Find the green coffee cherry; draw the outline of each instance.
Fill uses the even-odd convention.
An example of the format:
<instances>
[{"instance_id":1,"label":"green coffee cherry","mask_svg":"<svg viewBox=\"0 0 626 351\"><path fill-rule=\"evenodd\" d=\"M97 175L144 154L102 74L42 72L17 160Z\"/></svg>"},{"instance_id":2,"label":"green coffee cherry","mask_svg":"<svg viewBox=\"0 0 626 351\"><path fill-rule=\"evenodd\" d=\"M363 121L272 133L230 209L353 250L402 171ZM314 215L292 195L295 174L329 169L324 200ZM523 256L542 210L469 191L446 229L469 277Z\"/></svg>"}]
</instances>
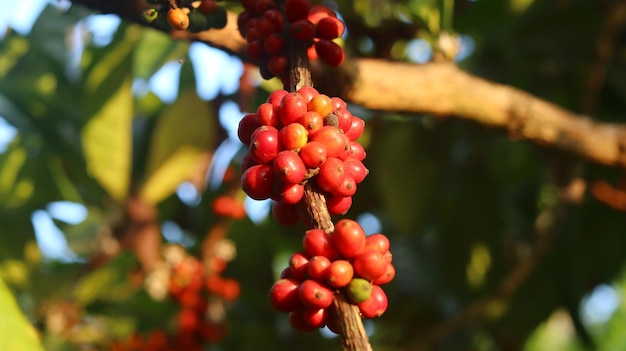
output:
<instances>
[{"instance_id":1,"label":"green coffee cherry","mask_svg":"<svg viewBox=\"0 0 626 351\"><path fill-rule=\"evenodd\" d=\"M346 292L349 298L353 303L357 304L367 300L371 296L372 290L372 284L365 279L361 278L354 278L349 284L346 288Z\"/></svg>"},{"instance_id":2,"label":"green coffee cherry","mask_svg":"<svg viewBox=\"0 0 626 351\"><path fill-rule=\"evenodd\" d=\"M155 9L146 9L142 14L142 16L143 20L147 23L151 23L156 20L159 16L159 14L157 10Z\"/></svg>"}]
</instances>

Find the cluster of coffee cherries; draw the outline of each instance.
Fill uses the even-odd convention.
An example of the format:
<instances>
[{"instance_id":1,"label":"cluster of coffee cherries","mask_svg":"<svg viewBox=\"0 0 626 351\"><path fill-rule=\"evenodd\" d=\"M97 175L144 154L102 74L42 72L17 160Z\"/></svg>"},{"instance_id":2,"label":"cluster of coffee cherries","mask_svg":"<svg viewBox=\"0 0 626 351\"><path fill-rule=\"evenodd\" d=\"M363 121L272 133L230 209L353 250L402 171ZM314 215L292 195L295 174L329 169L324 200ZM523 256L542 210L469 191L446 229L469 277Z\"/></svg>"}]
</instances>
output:
<instances>
[{"instance_id":1,"label":"cluster of coffee cherries","mask_svg":"<svg viewBox=\"0 0 626 351\"><path fill-rule=\"evenodd\" d=\"M229 241L217 242L215 251L224 253L209 256L204 264L194 256L186 255L173 267L168 286L169 294L181 307L177 315L178 332L174 339L177 345L186 349L195 349L206 343L216 343L220 341L226 330L226 305L233 303L239 297L241 288L237 280L223 277L221 274L227 266L227 262L232 259L234 247Z\"/></svg>"},{"instance_id":2,"label":"cluster of coffee cherries","mask_svg":"<svg viewBox=\"0 0 626 351\"><path fill-rule=\"evenodd\" d=\"M356 192L357 184L363 181L368 172L362 161L366 155L362 146L356 141L364 131L364 121L349 112L344 101L337 97L330 98L311 87L304 87L295 92L277 90L271 93L266 102L260 105L255 113L249 113L243 117L239 124L238 137L249 149L241 164L243 173L241 179L242 188L252 199L261 200L270 198L275 201L272 212L278 223L284 225L292 225L300 220L295 206L303 197L305 186L309 182L324 194L328 210L332 214L345 214L352 205L352 196Z\"/></svg>"},{"instance_id":3,"label":"cluster of coffee cherries","mask_svg":"<svg viewBox=\"0 0 626 351\"><path fill-rule=\"evenodd\" d=\"M343 219L337 222L333 232L329 234L319 229L306 230L303 240L303 251L294 253L290 258L289 265L270 289L269 296L271 306L277 311L289 313L289 322L296 330L309 331L326 326L337 334L336 318L332 317L330 307L336 294L345 293L351 303L357 305L362 316L366 318L380 317L388 308L388 299L380 285L389 283L395 276L395 269L392 263L389 241L384 234L373 234L367 237L358 222L348 219Z\"/></svg>"},{"instance_id":4,"label":"cluster of coffee cherries","mask_svg":"<svg viewBox=\"0 0 626 351\"><path fill-rule=\"evenodd\" d=\"M308 55L310 60L319 58L326 63L332 66L339 66L344 60L344 50L333 40L342 37L346 26L336 15L334 11L323 5L311 6L308 0L286 0L281 10L275 0L243 0L244 11L238 16L238 24L240 33L247 41L247 56L259 65L263 78L268 79L275 76L285 80L288 69L288 50L285 37L290 36L306 45L308 49Z\"/></svg>"},{"instance_id":5,"label":"cluster of coffee cherries","mask_svg":"<svg viewBox=\"0 0 626 351\"><path fill-rule=\"evenodd\" d=\"M159 6L154 8L146 9L142 15L144 22L151 23L164 30L186 30L195 33L214 28L220 29L225 27L227 20L227 16L225 8L217 4L215 0L185 1L174 1L175 7L172 7L172 2L165 0L145 0L150 4Z\"/></svg>"}]
</instances>

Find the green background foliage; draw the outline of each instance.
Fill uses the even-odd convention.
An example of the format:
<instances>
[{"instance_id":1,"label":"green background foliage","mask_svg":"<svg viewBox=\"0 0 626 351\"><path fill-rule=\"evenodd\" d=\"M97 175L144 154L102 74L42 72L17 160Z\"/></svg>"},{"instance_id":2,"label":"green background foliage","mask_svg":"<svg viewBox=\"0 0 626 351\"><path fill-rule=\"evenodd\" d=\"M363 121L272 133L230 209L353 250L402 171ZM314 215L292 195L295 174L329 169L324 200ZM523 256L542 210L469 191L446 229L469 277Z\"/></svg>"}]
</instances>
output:
<instances>
[{"instance_id":1,"label":"green background foliage","mask_svg":"<svg viewBox=\"0 0 626 351\"><path fill-rule=\"evenodd\" d=\"M157 206L159 222L175 223L192 243L188 251L198 254L201 240L217 219L210 211L211 201L225 189L204 187L196 204L185 203L174 193L179 184L187 180L203 155L214 152L227 135L217 120L221 102L242 96L221 94L213 101L204 101L196 94L195 68L186 55L190 45L149 28L122 22L109 43L101 47L88 39L76 66L68 70L71 50L67 34L93 13L75 4L68 12L48 5L26 36L9 31L0 42L0 115L19 131L0 158L0 350L79 350L82 344L105 350L111 341L156 328L173 329L175 305L172 301L154 301L141 285L132 284L132 273L139 264L134 256L125 252L95 269L88 262L102 249L101 232L113 232L126 201L134 193ZM624 171L589 164L556 151L509 139L506 135L458 119L363 110L354 106L367 123L364 141L370 173L360 187L348 216L356 218L365 213L375 216L390 239L397 273L395 281L385 287L391 303L384 317L366 323L375 350L620 350L625 348L626 304L621 303L608 319L594 322L585 321L580 302L599 286L610 287L620 302L625 290L626 216L585 194L580 203L568 203L558 194L573 175L591 182L602 179L616 185ZM596 49L612 5L606 1L476 0L412 0L382 1L356 0L336 3L350 30L344 44L350 55L410 61L408 46L418 38L435 47L442 33L468 35L475 46L471 56L457 63L470 72L499 83L511 85L576 112L590 113L599 120L623 123L626 108L625 41L618 35L610 44L614 54L605 64L606 80L599 92L589 91L588 80L598 62ZM242 285L242 297L228 309L229 331L221 344L206 349L215 350L291 349L306 350L340 350L337 339L291 331L285 315L270 310L266 293L291 252L299 250L303 226L282 229L269 218L255 224L248 219L231 223L227 234L237 247L237 257L224 272ZM58 200L84 204L88 214L78 225L54 220L78 259L66 261L42 259L30 217ZM172 104L160 100L154 93L133 94L133 81L151 78L165 63L181 60L178 97ZM65 300L79 316L78 328L70 334L52 331L48 306ZM584 111L583 101L591 95L598 102L593 111ZM262 101L268 92L258 86L254 101Z\"/></svg>"}]
</instances>

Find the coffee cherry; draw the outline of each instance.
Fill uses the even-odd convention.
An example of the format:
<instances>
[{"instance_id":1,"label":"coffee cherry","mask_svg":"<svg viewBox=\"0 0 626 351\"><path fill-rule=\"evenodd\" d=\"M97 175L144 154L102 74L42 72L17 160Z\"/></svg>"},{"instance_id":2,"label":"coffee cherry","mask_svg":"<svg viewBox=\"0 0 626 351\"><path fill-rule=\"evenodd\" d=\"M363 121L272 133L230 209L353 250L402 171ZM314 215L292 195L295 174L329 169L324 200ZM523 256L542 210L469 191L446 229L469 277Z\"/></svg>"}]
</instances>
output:
<instances>
[{"instance_id":1,"label":"coffee cherry","mask_svg":"<svg viewBox=\"0 0 626 351\"><path fill-rule=\"evenodd\" d=\"M279 225L288 226L295 225L299 220L299 216L297 210L294 205L291 205L281 201L273 202L272 209L272 214L274 218Z\"/></svg>"},{"instance_id":2,"label":"coffee cherry","mask_svg":"<svg viewBox=\"0 0 626 351\"><path fill-rule=\"evenodd\" d=\"M197 8L197 10L206 15L210 14L216 10L219 6L214 0L202 0Z\"/></svg>"},{"instance_id":3,"label":"coffee cherry","mask_svg":"<svg viewBox=\"0 0 626 351\"><path fill-rule=\"evenodd\" d=\"M325 326L327 322L328 318L328 308L318 308L320 309L312 308L304 308L302 312L305 323L309 326L313 328L321 328Z\"/></svg>"},{"instance_id":4,"label":"coffee cherry","mask_svg":"<svg viewBox=\"0 0 626 351\"><path fill-rule=\"evenodd\" d=\"M380 253L384 254L390 250L390 243L388 238L384 234L376 233L378 234L373 234L366 237L366 249L371 249Z\"/></svg>"},{"instance_id":5,"label":"coffee cherry","mask_svg":"<svg viewBox=\"0 0 626 351\"><path fill-rule=\"evenodd\" d=\"M309 86L305 86L297 90L297 92L305 99L306 104L311 101L313 97L314 97L320 94L319 93L315 88Z\"/></svg>"},{"instance_id":6,"label":"coffee cherry","mask_svg":"<svg viewBox=\"0 0 626 351\"><path fill-rule=\"evenodd\" d=\"M327 197L326 202L329 213L333 215L345 215L350 208L352 204L352 197L350 196L343 197L337 196L330 196L332 197Z\"/></svg>"},{"instance_id":7,"label":"coffee cherry","mask_svg":"<svg viewBox=\"0 0 626 351\"><path fill-rule=\"evenodd\" d=\"M283 74L287 71L288 64L288 60L287 56L283 55L273 55L268 61L268 70L273 74L277 76L279 76Z\"/></svg>"},{"instance_id":8,"label":"coffee cherry","mask_svg":"<svg viewBox=\"0 0 626 351\"><path fill-rule=\"evenodd\" d=\"M290 184L300 183L304 179L306 172L306 167L300 157L295 151L289 150L285 150L278 153L275 158L273 164L273 168L278 178L285 183Z\"/></svg>"},{"instance_id":9,"label":"coffee cherry","mask_svg":"<svg viewBox=\"0 0 626 351\"><path fill-rule=\"evenodd\" d=\"M159 14L157 10L152 8L148 9L146 9L142 14L142 19L147 23L151 23L155 21L159 16Z\"/></svg>"},{"instance_id":10,"label":"coffee cherry","mask_svg":"<svg viewBox=\"0 0 626 351\"><path fill-rule=\"evenodd\" d=\"M332 191L332 195L335 197L350 197L354 195L356 193L357 187L355 180L351 177L346 175L342 184L337 188Z\"/></svg>"},{"instance_id":11,"label":"coffee cherry","mask_svg":"<svg viewBox=\"0 0 626 351\"><path fill-rule=\"evenodd\" d=\"M264 39L264 48L267 53L271 55L275 55L279 53L283 50L284 44L284 40L281 34L277 33L273 33Z\"/></svg>"},{"instance_id":12,"label":"coffee cherry","mask_svg":"<svg viewBox=\"0 0 626 351\"><path fill-rule=\"evenodd\" d=\"M284 18L280 11L276 9L269 9L264 12L263 11L263 16L271 21L276 32L282 32L284 28Z\"/></svg>"},{"instance_id":13,"label":"coffee cherry","mask_svg":"<svg viewBox=\"0 0 626 351\"><path fill-rule=\"evenodd\" d=\"M345 30L345 26L342 21L335 17L329 16L320 19L316 26L317 34L319 38L327 39L331 40L342 36Z\"/></svg>"},{"instance_id":14,"label":"coffee cherry","mask_svg":"<svg viewBox=\"0 0 626 351\"><path fill-rule=\"evenodd\" d=\"M314 111L307 111L298 121L298 123L304 126L307 130L310 137L314 134L324 126L324 120L322 116L318 113Z\"/></svg>"},{"instance_id":15,"label":"coffee cherry","mask_svg":"<svg viewBox=\"0 0 626 351\"><path fill-rule=\"evenodd\" d=\"M352 157L348 157L343 161L343 165L346 176L352 178L357 184L362 182L368 174L368 169L364 166L362 162L357 159Z\"/></svg>"},{"instance_id":16,"label":"coffee cherry","mask_svg":"<svg viewBox=\"0 0 626 351\"><path fill-rule=\"evenodd\" d=\"M328 39L321 39L315 43L315 48L318 55L324 62L331 66L339 66L344 60L344 54L343 50L339 45L332 41Z\"/></svg>"},{"instance_id":17,"label":"coffee cherry","mask_svg":"<svg viewBox=\"0 0 626 351\"><path fill-rule=\"evenodd\" d=\"M312 279L308 279L303 281L300 285L298 289L298 294L302 303L307 307L316 308L325 308L329 307L332 303L333 297L333 292L329 288L322 284Z\"/></svg>"},{"instance_id":18,"label":"coffee cherry","mask_svg":"<svg viewBox=\"0 0 626 351\"><path fill-rule=\"evenodd\" d=\"M167 15L168 22L173 29L180 30L186 30L189 26L189 18L187 14L180 8L169 8Z\"/></svg>"},{"instance_id":19,"label":"coffee cherry","mask_svg":"<svg viewBox=\"0 0 626 351\"><path fill-rule=\"evenodd\" d=\"M354 303L357 304L365 301L370 298L372 290L372 284L365 279L361 278L354 278L345 289L349 299Z\"/></svg>"},{"instance_id":20,"label":"coffee cherry","mask_svg":"<svg viewBox=\"0 0 626 351\"><path fill-rule=\"evenodd\" d=\"M276 2L273 0L257 0L255 6L257 13L263 14L269 10L275 9L277 6Z\"/></svg>"},{"instance_id":21,"label":"coffee cherry","mask_svg":"<svg viewBox=\"0 0 626 351\"><path fill-rule=\"evenodd\" d=\"M302 199L304 192L304 186L301 184L284 184L280 196L280 200L286 204L294 205L298 203Z\"/></svg>"},{"instance_id":22,"label":"coffee cherry","mask_svg":"<svg viewBox=\"0 0 626 351\"><path fill-rule=\"evenodd\" d=\"M281 128L278 135L280 144L284 149L290 150L294 150L298 151L306 145L307 145L309 132L307 130L302 124L297 123L293 123L288 125Z\"/></svg>"},{"instance_id":23,"label":"coffee cherry","mask_svg":"<svg viewBox=\"0 0 626 351\"><path fill-rule=\"evenodd\" d=\"M333 112L333 113L337 118L337 128L339 128L344 134L350 129L352 121L352 114L346 109L338 109Z\"/></svg>"},{"instance_id":24,"label":"coffee cherry","mask_svg":"<svg viewBox=\"0 0 626 351\"><path fill-rule=\"evenodd\" d=\"M365 247L366 241L365 233L358 222L348 219L342 219L336 223L332 236L332 239L335 246L341 255L346 259L350 259L356 256Z\"/></svg>"},{"instance_id":25,"label":"coffee cherry","mask_svg":"<svg viewBox=\"0 0 626 351\"><path fill-rule=\"evenodd\" d=\"M305 252L311 256L322 256L327 257L330 261L334 260L339 257L338 253L333 244L330 235L319 229L312 229L306 231L304 236L302 245Z\"/></svg>"},{"instance_id":26,"label":"coffee cherry","mask_svg":"<svg viewBox=\"0 0 626 351\"><path fill-rule=\"evenodd\" d=\"M363 161L366 157L366 153L362 145L351 140L350 145L350 150L349 157L352 157L360 161Z\"/></svg>"},{"instance_id":27,"label":"coffee cherry","mask_svg":"<svg viewBox=\"0 0 626 351\"><path fill-rule=\"evenodd\" d=\"M333 287L340 288L347 286L353 278L354 274L353 266L349 261L345 260L337 260L332 262L328 270L328 275L326 279L326 283Z\"/></svg>"},{"instance_id":28,"label":"coffee cherry","mask_svg":"<svg viewBox=\"0 0 626 351\"><path fill-rule=\"evenodd\" d=\"M386 284L390 282L394 279L396 274L395 267L389 262L387 262L387 267L385 273L381 276L373 281L372 283L378 285L382 285Z\"/></svg>"},{"instance_id":29,"label":"coffee cherry","mask_svg":"<svg viewBox=\"0 0 626 351\"><path fill-rule=\"evenodd\" d=\"M309 10L309 12L307 18L313 23L317 25L322 18L329 17L336 17L336 15L334 11L327 7L323 5L313 5Z\"/></svg>"},{"instance_id":30,"label":"coffee cherry","mask_svg":"<svg viewBox=\"0 0 626 351\"><path fill-rule=\"evenodd\" d=\"M256 111L258 121L260 124L269 126L278 127L280 122L278 116L278 108L270 103L262 103L257 109L257 113Z\"/></svg>"},{"instance_id":31,"label":"coffee cherry","mask_svg":"<svg viewBox=\"0 0 626 351\"><path fill-rule=\"evenodd\" d=\"M251 60L258 61L262 59L264 54L264 48L263 41L260 39L257 40L249 41L247 46L246 49L246 54Z\"/></svg>"},{"instance_id":32,"label":"coffee cherry","mask_svg":"<svg viewBox=\"0 0 626 351\"><path fill-rule=\"evenodd\" d=\"M304 42L308 42L313 40L316 33L316 29L315 25L306 19L302 19L292 23L290 30L291 35L297 40Z\"/></svg>"},{"instance_id":33,"label":"coffee cherry","mask_svg":"<svg viewBox=\"0 0 626 351\"><path fill-rule=\"evenodd\" d=\"M300 94L296 93L287 93L282 99L280 105L280 115L279 113L280 120L283 125L286 125L297 122L307 111L307 105L305 100Z\"/></svg>"},{"instance_id":34,"label":"coffee cherry","mask_svg":"<svg viewBox=\"0 0 626 351\"><path fill-rule=\"evenodd\" d=\"M345 178L345 174L343 166L343 161L336 158L330 157L319 167L319 171L315 178L318 185L322 190L326 191L331 192L338 188L343 182Z\"/></svg>"},{"instance_id":35,"label":"coffee cherry","mask_svg":"<svg viewBox=\"0 0 626 351\"><path fill-rule=\"evenodd\" d=\"M323 164L327 160L326 148L322 143L313 141L304 145L301 149L299 153L302 160L305 165L310 168L316 168Z\"/></svg>"},{"instance_id":36,"label":"coffee cherry","mask_svg":"<svg viewBox=\"0 0 626 351\"><path fill-rule=\"evenodd\" d=\"M315 330L318 328L311 325L306 321L304 313L304 309L300 309L289 312L288 319L290 325L295 329L299 331L306 332L310 332Z\"/></svg>"},{"instance_id":37,"label":"coffee cherry","mask_svg":"<svg viewBox=\"0 0 626 351\"><path fill-rule=\"evenodd\" d=\"M277 311L284 312L294 311L302 306L298 293L298 289L300 284L298 281L291 279L279 279L271 286L269 293L269 298L271 306Z\"/></svg>"},{"instance_id":38,"label":"coffee cherry","mask_svg":"<svg viewBox=\"0 0 626 351\"><path fill-rule=\"evenodd\" d=\"M333 111L333 105L331 100L328 96L323 94L319 94L314 97L308 102L307 107L309 111L314 111L319 113L323 118Z\"/></svg>"},{"instance_id":39,"label":"coffee cherry","mask_svg":"<svg viewBox=\"0 0 626 351\"><path fill-rule=\"evenodd\" d=\"M388 264L381 253L373 250L365 250L355 256L352 262L355 274L370 281L378 279L386 272Z\"/></svg>"},{"instance_id":40,"label":"coffee cherry","mask_svg":"<svg viewBox=\"0 0 626 351\"><path fill-rule=\"evenodd\" d=\"M370 298L358 304L359 309L364 318L373 318L380 317L387 309L388 305L388 301L387 297L382 288L373 284Z\"/></svg>"},{"instance_id":41,"label":"coffee cherry","mask_svg":"<svg viewBox=\"0 0 626 351\"><path fill-rule=\"evenodd\" d=\"M250 145L249 150L251 156L254 161L260 164L264 164L270 162L276 158L279 150L278 133L274 128L274 130L266 128L257 132L253 132L253 134Z\"/></svg>"},{"instance_id":42,"label":"coffee cherry","mask_svg":"<svg viewBox=\"0 0 626 351\"><path fill-rule=\"evenodd\" d=\"M258 200L263 200L271 197L273 192L274 172L272 165L256 165L246 169L242 175L242 188L247 195L253 199Z\"/></svg>"},{"instance_id":43,"label":"coffee cherry","mask_svg":"<svg viewBox=\"0 0 626 351\"><path fill-rule=\"evenodd\" d=\"M306 279L309 260L309 256L303 252L297 252L292 254L289 260L289 268L292 275L296 280L302 281Z\"/></svg>"},{"instance_id":44,"label":"coffee cherry","mask_svg":"<svg viewBox=\"0 0 626 351\"><path fill-rule=\"evenodd\" d=\"M328 274L329 269L331 262L327 257L323 256L313 256L309 261L307 267L307 272L309 277L315 280L320 281L324 281Z\"/></svg>"},{"instance_id":45,"label":"coffee cherry","mask_svg":"<svg viewBox=\"0 0 626 351\"><path fill-rule=\"evenodd\" d=\"M307 17L309 13L310 5L307 0L287 0L285 3L285 14L288 20L294 22Z\"/></svg>"},{"instance_id":46,"label":"coffee cherry","mask_svg":"<svg viewBox=\"0 0 626 351\"><path fill-rule=\"evenodd\" d=\"M330 126L324 126L317 131L312 134L309 141L316 141L322 143L326 147L327 153L328 158L337 158L345 154L348 154L350 150L350 142L348 138L337 128Z\"/></svg>"},{"instance_id":47,"label":"coffee cherry","mask_svg":"<svg viewBox=\"0 0 626 351\"><path fill-rule=\"evenodd\" d=\"M267 99L267 102L278 108L280 108L281 107L281 103L282 99L289 93L285 90L281 89L271 92Z\"/></svg>"},{"instance_id":48,"label":"coffee cherry","mask_svg":"<svg viewBox=\"0 0 626 351\"><path fill-rule=\"evenodd\" d=\"M352 116L351 120L351 124L349 128L345 133L348 138L350 141L354 141L358 139L363 133L364 131L365 123L361 118L354 116Z\"/></svg>"}]
</instances>

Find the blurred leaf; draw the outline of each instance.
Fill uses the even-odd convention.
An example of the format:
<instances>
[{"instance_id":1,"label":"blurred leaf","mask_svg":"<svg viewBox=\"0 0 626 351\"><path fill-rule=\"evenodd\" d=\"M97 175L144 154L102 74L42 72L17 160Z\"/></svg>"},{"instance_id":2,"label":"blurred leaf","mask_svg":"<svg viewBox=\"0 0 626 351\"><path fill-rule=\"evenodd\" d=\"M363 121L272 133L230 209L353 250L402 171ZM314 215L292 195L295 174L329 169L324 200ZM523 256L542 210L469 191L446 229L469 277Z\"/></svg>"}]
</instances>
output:
<instances>
[{"instance_id":1,"label":"blurred leaf","mask_svg":"<svg viewBox=\"0 0 626 351\"><path fill-rule=\"evenodd\" d=\"M2 317L0 317L0 350L8 350L33 351L44 350L42 346L38 335L35 329L24 316L15 299L1 278L0 279L0 311L2 311Z\"/></svg>"},{"instance_id":2,"label":"blurred leaf","mask_svg":"<svg viewBox=\"0 0 626 351\"><path fill-rule=\"evenodd\" d=\"M81 134L88 170L93 176L107 191L114 200L121 201L126 197L129 185L131 164L131 143L132 133L131 129L133 104L130 79L126 79L118 90L101 109L87 124Z\"/></svg>"},{"instance_id":3,"label":"blurred leaf","mask_svg":"<svg viewBox=\"0 0 626 351\"><path fill-rule=\"evenodd\" d=\"M148 159L148 174L146 182L140 191L144 199L153 203L157 203L173 193L178 185L189 177L198 156L209 148L214 137L213 123L211 119L215 118L210 103L201 100L197 95L194 89L188 88L180 93L179 98L163 112L153 132L150 144L150 153Z\"/></svg>"},{"instance_id":4,"label":"blurred leaf","mask_svg":"<svg viewBox=\"0 0 626 351\"><path fill-rule=\"evenodd\" d=\"M80 305L84 306L88 305L98 299L102 299L123 300L128 297L130 291L128 288L127 274L132 266L136 262L134 258L131 254L124 254L109 262L104 266L90 273L79 280L73 292L74 297Z\"/></svg>"},{"instance_id":5,"label":"blurred leaf","mask_svg":"<svg viewBox=\"0 0 626 351\"><path fill-rule=\"evenodd\" d=\"M136 45L135 53L133 57L133 74L135 77L147 80L166 63L184 56L188 49L189 45L187 42L173 39L165 33L152 29L144 29L141 37Z\"/></svg>"}]
</instances>

